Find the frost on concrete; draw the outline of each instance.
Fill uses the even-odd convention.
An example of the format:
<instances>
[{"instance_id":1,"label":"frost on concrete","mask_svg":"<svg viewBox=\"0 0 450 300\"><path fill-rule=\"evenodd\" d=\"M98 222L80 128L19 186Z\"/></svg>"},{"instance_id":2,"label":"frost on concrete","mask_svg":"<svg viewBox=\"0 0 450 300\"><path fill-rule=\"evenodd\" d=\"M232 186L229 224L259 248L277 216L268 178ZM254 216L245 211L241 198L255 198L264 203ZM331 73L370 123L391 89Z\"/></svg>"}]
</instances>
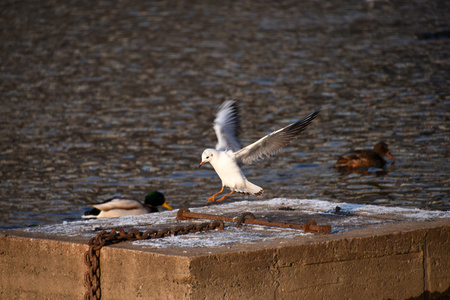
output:
<instances>
[{"instance_id":1,"label":"frost on concrete","mask_svg":"<svg viewBox=\"0 0 450 300\"><path fill-rule=\"evenodd\" d=\"M416 208L386 207L382 206L332 202L319 200L275 198L271 200L261 201L244 201L200 207L190 209L191 212L220 215L232 217L237 216L245 212L252 212L259 219L281 222L301 224L313 220L319 225L332 225L332 234L359 228L363 228L369 225L380 225L408 221L423 221L434 220L438 218L450 218L450 211L429 211ZM244 225L240 228L236 228L232 223L228 223L224 231L202 232L179 236L172 236L160 239L137 241L133 242L134 244L157 248L168 247L213 247L226 246L241 243L254 243L279 239L289 239L305 234L302 230L251 225ZM134 216L128 216L112 219L92 219L28 228L24 231L67 236L93 237L101 230L111 230L115 228L136 229L140 231L155 230L178 227L196 223L208 222L208 220L188 221L176 221L177 210Z\"/></svg>"}]
</instances>

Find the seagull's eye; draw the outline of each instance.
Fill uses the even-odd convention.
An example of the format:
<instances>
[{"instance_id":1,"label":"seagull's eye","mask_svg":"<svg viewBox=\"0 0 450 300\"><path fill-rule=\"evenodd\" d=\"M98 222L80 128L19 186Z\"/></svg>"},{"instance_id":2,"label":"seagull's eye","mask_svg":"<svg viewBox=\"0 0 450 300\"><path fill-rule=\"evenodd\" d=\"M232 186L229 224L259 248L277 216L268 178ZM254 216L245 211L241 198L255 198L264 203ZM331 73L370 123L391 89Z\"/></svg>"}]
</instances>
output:
<instances>
[{"instance_id":1,"label":"seagull's eye","mask_svg":"<svg viewBox=\"0 0 450 300\"><path fill-rule=\"evenodd\" d=\"M206 159L209 159L209 156L207 156Z\"/></svg>"}]
</instances>

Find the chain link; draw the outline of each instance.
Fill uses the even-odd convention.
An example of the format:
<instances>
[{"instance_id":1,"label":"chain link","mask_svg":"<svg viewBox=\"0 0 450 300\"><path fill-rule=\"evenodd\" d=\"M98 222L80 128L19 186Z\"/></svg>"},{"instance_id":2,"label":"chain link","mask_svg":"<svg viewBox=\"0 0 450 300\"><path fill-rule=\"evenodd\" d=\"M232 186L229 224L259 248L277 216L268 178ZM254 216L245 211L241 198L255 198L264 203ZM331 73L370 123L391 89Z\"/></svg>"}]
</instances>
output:
<instances>
[{"instance_id":1,"label":"chain link","mask_svg":"<svg viewBox=\"0 0 450 300\"><path fill-rule=\"evenodd\" d=\"M216 220L210 223L204 223L196 225L190 225L183 227L178 227L174 229L164 229L159 231L153 230L143 232L133 229L127 232L122 228L117 228L113 229L109 232L103 231L99 233L88 241L89 248L85 255L85 262L88 267L88 270L85 275L85 283L88 290L83 298L92 300L97 299L101 299L100 270L100 249L105 246L118 243L124 241L130 241L161 238L174 235L182 235L204 231L209 231L217 229L224 230L224 223L220 220Z\"/></svg>"}]
</instances>

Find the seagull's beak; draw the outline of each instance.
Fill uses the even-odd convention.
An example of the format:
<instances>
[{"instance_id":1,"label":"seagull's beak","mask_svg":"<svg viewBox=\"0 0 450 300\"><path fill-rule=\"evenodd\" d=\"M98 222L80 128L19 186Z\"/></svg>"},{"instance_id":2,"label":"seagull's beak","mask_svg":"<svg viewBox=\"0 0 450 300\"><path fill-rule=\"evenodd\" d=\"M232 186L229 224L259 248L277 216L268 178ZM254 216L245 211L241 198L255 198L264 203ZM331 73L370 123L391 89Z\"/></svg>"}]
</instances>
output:
<instances>
[{"instance_id":1,"label":"seagull's beak","mask_svg":"<svg viewBox=\"0 0 450 300\"><path fill-rule=\"evenodd\" d=\"M392 159L396 159L395 158L390 152L387 152L386 155Z\"/></svg>"},{"instance_id":2,"label":"seagull's beak","mask_svg":"<svg viewBox=\"0 0 450 300\"><path fill-rule=\"evenodd\" d=\"M170 210L174 210L173 209L167 202L165 202L161 205L164 207Z\"/></svg>"},{"instance_id":3,"label":"seagull's beak","mask_svg":"<svg viewBox=\"0 0 450 300\"><path fill-rule=\"evenodd\" d=\"M200 167L207 161L202 161L199 166Z\"/></svg>"}]
</instances>

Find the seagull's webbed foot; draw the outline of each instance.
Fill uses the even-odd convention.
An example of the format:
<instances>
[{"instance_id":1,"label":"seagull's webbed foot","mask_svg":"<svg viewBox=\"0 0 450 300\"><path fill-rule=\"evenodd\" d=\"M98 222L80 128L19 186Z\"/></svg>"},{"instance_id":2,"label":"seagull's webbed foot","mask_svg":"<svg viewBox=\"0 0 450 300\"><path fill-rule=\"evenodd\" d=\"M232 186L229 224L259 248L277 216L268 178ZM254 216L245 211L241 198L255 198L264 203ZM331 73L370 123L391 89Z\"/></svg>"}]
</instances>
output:
<instances>
[{"instance_id":1,"label":"seagull's webbed foot","mask_svg":"<svg viewBox=\"0 0 450 300\"><path fill-rule=\"evenodd\" d=\"M209 201L214 201L216 196L223 192L224 188L224 186L222 186L222 189L217 193L210 197L205 200Z\"/></svg>"},{"instance_id":2,"label":"seagull's webbed foot","mask_svg":"<svg viewBox=\"0 0 450 300\"><path fill-rule=\"evenodd\" d=\"M234 193L235 189L234 191L234 187L230 193L225 195L219 199L217 199L217 201L221 201L225 199L225 198Z\"/></svg>"}]
</instances>

